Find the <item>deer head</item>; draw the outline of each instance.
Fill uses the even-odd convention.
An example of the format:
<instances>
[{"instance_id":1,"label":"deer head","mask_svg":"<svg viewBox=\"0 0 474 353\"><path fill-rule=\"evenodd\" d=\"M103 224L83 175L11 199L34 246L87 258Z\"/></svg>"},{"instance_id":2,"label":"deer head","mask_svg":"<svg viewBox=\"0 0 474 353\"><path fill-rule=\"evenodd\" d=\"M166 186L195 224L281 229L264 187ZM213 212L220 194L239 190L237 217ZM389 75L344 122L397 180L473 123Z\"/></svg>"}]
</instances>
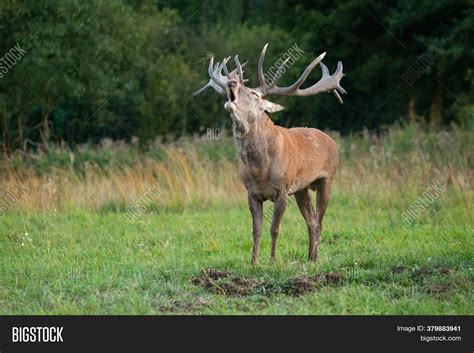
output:
<instances>
[{"instance_id":1,"label":"deer head","mask_svg":"<svg viewBox=\"0 0 474 353\"><path fill-rule=\"evenodd\" d=\"M243 67L246 63L241 65L237 54L235 58L236 68L230 73L226 67L230 57L225 58L222 62L214 64L214 57L211 58L208 70L210 78L209 82L193 94L195 97L211 87L220 94L228 96L224 107L231 115L235 123L244 135L261 119L265 116L264 112L274 113L284 109L281 105L269 101L265 98L270 95L283 96L309 96L324 92L332 92L342 104L342 99L339 93L346 94L345 90L340 85L340 81L344 75L342 63L339 62L335 74L329 75L328 67L321 62L326 52L317 57L305 70L298 80L289 87L277 87L275 81L267 84L263 70L265 55L268 44L266 44L261 53L258 65L259 87L253 88L246 87L245 83ZM321 78L316 84L304 89L299 89L317 64L320 64L323 73ZM289 58L287 58L278 69L274 77L279 77Z\"/></svg>"}]
</instances>

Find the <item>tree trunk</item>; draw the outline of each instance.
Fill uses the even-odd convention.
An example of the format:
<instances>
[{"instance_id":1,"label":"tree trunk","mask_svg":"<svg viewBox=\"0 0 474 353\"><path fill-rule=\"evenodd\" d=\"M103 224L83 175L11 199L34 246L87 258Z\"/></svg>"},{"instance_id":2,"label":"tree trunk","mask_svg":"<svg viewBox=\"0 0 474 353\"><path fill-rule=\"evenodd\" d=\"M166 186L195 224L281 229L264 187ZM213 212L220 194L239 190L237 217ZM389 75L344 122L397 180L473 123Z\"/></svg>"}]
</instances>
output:
<instances>
[{"instance_id":1,"label":"tree trunk","mask_svg":"<svg viewBox=\"0 0 474 353\"><path fill-rule=\"evenodd\" d=\"M49 118L50 113L48 109L43 115L42 120L42 127L41 134L42 142L42 146L45 151L49 151L49 145L48 145L50 137Z\"/></svg>"},{"instance_id":2,"label":"tree trunk","mask_svg":"<svg viewBox=\"0 0 474 353\"><path fill-rule=\"evenodd\" d=\"M18 114L17 117L18 130L19 138L19 143L20 149L22 149L23 150L25 146L24 145L24 122L21 114Z\"/></svg>"},{"instance_id":3,"label":"tree trunk","mask_svg":"<svg viewBox=\"0 0 474 353\"><path fill-rule=\"evenodd\" d=\"M181 136L186 136L187 132L187 114L184 114L182 120L181 132Z\"/></svg>"},{"instance_id":4,"label":"tree trunk","mask_svg":"<svg viewBox=\"0 0 474 353\"><path fill-rule=\"evenodd\" d=\"M9 131L8 116L6 112L4 112L3 115L2 123L2 127L3 133L2 132L3 144L3 148L4 156L8 156L9 154Z\"/></svg>"},{"instance_id":5,"label":"tree trunk","mask_svg":"<svg viewBox=\"0 0 474 353\"><path fill-rule=\"evenodd\" d=\"M247 0L243 0L242 3L242 11L240 21L242 23L244 23L247 17L248 13L249 5L249 1Z\"/></svg>"},{"instance_id":6,"label":"tree trunk","mask_svg":"<svg viewBox=\"0 0 474 353\"><path fill-rule=\"evenodd\" d=\"M415 123L417 115L416 114L416 96L415 91L413 87L412 86L409 90L408 94L407 105L407 121L410 125Z\"/></svg>"},{"instance_id":7,"label":"tree trunk","mask_svg":"<svg viewBox=\"0 0 474 353\"><path fill-rule=\"evenodd\" d=\"M438 79L434 78L433 81L433 92L431 105L430 112L430 120L431 124L436 125L441 125L443 121L443 109L444 93L443 88L441 84Z\"/></svg>"}]
</instances>

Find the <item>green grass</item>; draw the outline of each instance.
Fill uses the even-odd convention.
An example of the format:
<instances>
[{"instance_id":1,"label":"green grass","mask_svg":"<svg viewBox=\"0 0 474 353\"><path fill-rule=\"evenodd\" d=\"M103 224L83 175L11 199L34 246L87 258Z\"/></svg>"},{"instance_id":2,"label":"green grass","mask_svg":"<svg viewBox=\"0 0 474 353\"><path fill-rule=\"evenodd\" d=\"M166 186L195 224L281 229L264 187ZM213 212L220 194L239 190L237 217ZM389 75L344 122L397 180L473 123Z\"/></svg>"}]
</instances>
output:
<instances>
[{"instance_id":1,"label":"green grass","mask_svg":"<svg viewBox=\"0 0 474 353\"><path fill-rule=\"evenodd\" d=\"M269 261L270 237L266 220L261 246L261 263L253 269L249 264L251 249L251 218L246 206L242 204L189 211L153 213L144 215L137 224L129 224L121 211L72 209L43 213L10 212L0 218L0 314L326 314L474 314L473 279L473 221L468 201L460 194L448 189L412 226L405 223L400 215L418 195L405 195L402 199L393 189L385 196L344 195L336 190L327 213L318 263L307 262L307 227L293 202L284 216L277 248L277 260L274 264ZM270 288L261 287L242 297L217 293L193 284L191 279L200 275L201 269L212 268L231 271L236 276L261 279ZM297 296L280 291L293 278L324 272L339 272L343 281L337 285L318 285L313 291ZM395 266L405 266L405 270L398 274L390 270Z\"/></svg>"}]
</instances>

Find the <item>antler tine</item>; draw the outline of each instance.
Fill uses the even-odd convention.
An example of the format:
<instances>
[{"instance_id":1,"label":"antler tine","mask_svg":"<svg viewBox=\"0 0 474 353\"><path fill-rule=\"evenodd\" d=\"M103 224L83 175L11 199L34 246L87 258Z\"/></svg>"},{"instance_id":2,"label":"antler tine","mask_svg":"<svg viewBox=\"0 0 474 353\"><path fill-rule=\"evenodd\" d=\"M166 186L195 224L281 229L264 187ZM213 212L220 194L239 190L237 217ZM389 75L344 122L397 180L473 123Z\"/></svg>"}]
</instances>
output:
<instances>
[{"instance_id":1,"label":"antler tine","mask_svg":"<svg viewBox=\"0 0 474 353\"><path fill-rule=\"evenodd\" d=\"M215 90L220 94L226 94L225 85L226 84L223 80L225 77L220 74L227 61L230 57L226 59L221 63L216 63L214 66L214 57L211 57L208 69L208 73L210 78L209 82L197 91L193 93L193 96L197 96L203 92L208 88L211 87Z\"/></svg>"},{"instance_id":2,"label":"antler tine","mask_svg":"<svg viewBox=\"0 0 474 353\"><path fill-rule=\"evenodd\" d=\"M265 57L267 46L268 48L268 43L266 43L262 50L259 61L258 66L258 74L260 85L261 90L264 91L267 87L263 71L263 65Z\"/></svg>"},{"instance_id":3,"label":"antler tine","mask_svg":"<svg viewBox=\"0 0 474 353\"><path fill-rule=\"evenodd\" d=\"M197 91L193 93L193 96L197 96L201 94L203 92L208 88L210 87L210 83L208 82L207 84L202 87Z\"/></svg>"},{"instance_id":4,"label":"antler tine","mask_svg":"<svg viewBox=\"0 0 474 353\"><path fill-rule=\"evenodd\" d=\"M231 57L230 56L226 58L225 58L223 62L223 66L224 72L227 78L227 79L231 79L231 75L228 70L226 65L228 61Z\"/></svg>"},{"instance_id":5,"label":"antler tine","mask_svg":"<svg viewBox=\"0 0 474 353\"><path fill-rule=\"evenodd\" d=\"M275 86L276 82L281 76L280 76L284 71L285 66L288 61L289 61L290 57L286 58L283 63L278 67L276 72L273 76L273 78L270 83L269 87L271 87Z\"/></svg>"},{"instance_id":6,"label":"antler tine","mask_svg":"<svg viewBox=\"0 0 474 353\"><path fill-rule=\"evenodd\" d=\"M297 91L301 86L307 78L311 72L318 63L321 63L322 71L323 71L323 75L322 79L327 75L329 74L327 67L321 62L324 57L325 57L326 53L327 52L324 52L315 59L313 61L304 71L303 73L297 81L292 85L287 88L282 88L282 90L288 90L288 93L291 93L293 91ZM274 93L277 94L279 93Z\"/></svg>"},{"instance_id":7,"label":"antler tine","mask_svg":"<svg viewBox=\"0 0 474 353\"><path fill-rule=\"evenodd\" d=\"M223 64L217 63L214 67L214 57L211 57L211 58L208 70L209 75L213 81L223 88L224 90L225 88L225 84L226 84L219 76L219 75L222 70Z\"/></svg>"},{"instance_id":8,"label":"antler tine","mask_svg":"<svg viewBox=\"0 0 474 353\"><path fill-rule=\"evenodd\" d=\"M330 75L327 66L322 61L322 60L326 54L325 52L311 62L297 81L292 85L288 87L276 87L273 82L271 86L267 85L263 79L264 86L261 85L262 92L266 95L302 96L306 96L313 95L324 92L332 92L341 104L343 103L340 94L346 94L346 92L340 85L340 81L344 75L342 63L338 62L337 68L334 74ZM318 82L310 87L304 89L300 89L301 86L318 63L321 67L322 71L322 77ZM259 62L259 76L261 66ZM263 50L261 54L265 54ZM281 72L277 69L277 73Z\"/></svg>"},{"instance_id":9,"label":"antler tine","mask_svg":"<svg viewBox=\"0 0 474 353\"><path fill-rule=\"evenodd\" d=\"M193 93L193 96L195 96L199 95L207 89L209 88L213 88L214 90L220 94L224 94L226 93L225 89L222 88L211 79L210 78L209 82L197 91Z\"/></svg>"},{"instance_id":10,"label":"antler tine","mask_svg":"<svg viewBox=\"0 0 474 353\"><path fill-rule=\"evenodd\" d=\"M248 62L249 61L245 61L241 66L243 68ZM244 79L243 81L244 83L249 81L249 79ZM245 71L242 69L242 75L243 75Z\"/></svg>"},{"instance_id":11,"label":"antler tine","mask_svg":"<svg viewBox=\"0 0 474 353\"><path fill-rule=\"evenodd\" d=\"M230 73L232 75L237 73L238 72L238 68L233 69ZM241 65L242 68L246 66L248 63L248 61L246 61L242 64ZM242 74L243 73L246 71L242 70ZM244 81L248 81L246 78Z\"/></svg>"},{"instance_id":12,"label":"antler tine","mask_svg":"<svg viewBox=\"0 0 474 353\"><path fill-rule=\"evenodd\" d=\"M274 80L273 78L269 84L266 82L265 77L263 70L263 66L267 47L268 47L268 43L267 42L262 50L258 65L258 72L260 84L260 89L262 92L266 92L270 87L274 87L284 68L286 64L290 58L285 59L283 63L277 68L277 71L274 76Z\"/></svg>"},{"instance_id":13,"label":"antler tine","mask_svg":"<svg viewBox=\"0 0 474 353\"><path fill-rule=\"evenodd\" d=\"M242 66L240 63L239 59L237 54L234 59L235 59L235 63L239 74L240 82L243 83L244 83L243 71Z\"/></svg>"},{"instance_id":14,"label":"antler tine","mask_svg":"<svg viewBox=\"0 0 474 353\"><path fill-rule=\"evenodd\" d=\"M339 61L337 67L336 71L333 76L337 78L339 78L338 81L337 85L335 89L331 91L335 96L342 105L343 103L343 101L339 93L344 94L348 93L340 86L339 82L345 74L342 72L343 68L342 62Z\"/></svg>"},{"instance_id":15,"label":"antler tine","mask_svg":"<svg viewBox=\"0 0 474 353\"><path fill-rule=\"evenodd\" d=\"M333 76L335 76L336 77L338 81L336 89L341 93L343 94L347 94L347 92L340 85L340 81L345 75L343 72L343 65L341 61L339 61L337 67L336 71Z\"/></svg>"},{"instance_id":16,"label":"antler tine","mask_svg":"<svg viewBox=\"0 0 474 353\"><path fill-rule=\"evenodd\" d=\"M244 62L241 66L237 55L235 58L236 68L229 73L226 63L232 58L230 56L223 59L222 63L216 62L218 63L214 64L214 57L211 57L209 64L208 71L210 78L209 82L197 91L193 93L193 96L197 96L203 92L207 89L211 87L220 94L226 94L226 84L228 80L232 78L232 76L238 73L241 82L244 83L249 80L243 79L243 68L249 61ZM221 73L224 69L225 76Z\"/></svg>"},{"instance_id":17,"label":"antler tine","mask_svg":"<svg viewBox=\"0 0 474 353\"><path fill-rule=\"evenodd\" d=\"M211 78L213 77L214 65L214 57L212 56L209 63L208 69L208 73Z\"/></svg>"}]
</instances>

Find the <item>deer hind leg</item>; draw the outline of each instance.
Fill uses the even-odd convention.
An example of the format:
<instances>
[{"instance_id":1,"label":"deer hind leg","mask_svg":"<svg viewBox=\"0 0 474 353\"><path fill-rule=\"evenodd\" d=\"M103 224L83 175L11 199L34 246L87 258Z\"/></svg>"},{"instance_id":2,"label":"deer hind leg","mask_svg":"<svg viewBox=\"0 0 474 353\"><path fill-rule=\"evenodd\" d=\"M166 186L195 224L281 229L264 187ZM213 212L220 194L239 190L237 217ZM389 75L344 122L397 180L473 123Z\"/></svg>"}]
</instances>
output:
<instances>
[{"instance_id":1,"label":"deer hind leg","mask_svg":"<svg viewBox=\"0 0 474 353\"><path fill-rule=\"evenodd\" d=\"M287 198L288 197L286 193L282 193L282 194L277 200L274 204L274 209L272 222L270 228L270 232L272 241L271 254L271 260L275 260L276 244L277 238L279 234L281 220L284 212L286 208Z\"/></svg>"},{"instance_id":2,"label":"deer hind leg","mask_svg":"<svg viewBox=\"0 0 474 353\"><path fill-rule=\"evenodd\" d=\"M253 249L252 253L251 264L254 265L258 262L259 250L259 246L262 230L263 206L263 202L250 195L248 197L249 210L250 209L252 215L253 225Z\"/></svg>"},{"instance_id":3,"label":"deer hind leg","mask_svg":"<svg viewBox=\"0 0 474 353\"><path fill-rule=\"evenodd\" d=\"M317 219L316 214L312 205L311 195L308 189L304 189L295 193L295 198L297 202L298 207L302 215L306 222L308 230L309 238L309 259L311 260L315 259L315 245L317 237Z\"/></svg>"},{"instance_id":4,"label":"deer hind leg","mask_svg":"<svg viewBox=\"0 0 474 353\"><path fill-rule=\"evenodd\" d=\"M316 200L316 208L317 212L316 214L317 222L316 233L316 237L314 245L314 250L312 254L310 252L310 260L316 260L317 257L318 247L322 230L322 221L329 202L331 189L332 179L328 178L324 178L316 181L316 189L317 193Z\"/></svg>"}]
</instances>

